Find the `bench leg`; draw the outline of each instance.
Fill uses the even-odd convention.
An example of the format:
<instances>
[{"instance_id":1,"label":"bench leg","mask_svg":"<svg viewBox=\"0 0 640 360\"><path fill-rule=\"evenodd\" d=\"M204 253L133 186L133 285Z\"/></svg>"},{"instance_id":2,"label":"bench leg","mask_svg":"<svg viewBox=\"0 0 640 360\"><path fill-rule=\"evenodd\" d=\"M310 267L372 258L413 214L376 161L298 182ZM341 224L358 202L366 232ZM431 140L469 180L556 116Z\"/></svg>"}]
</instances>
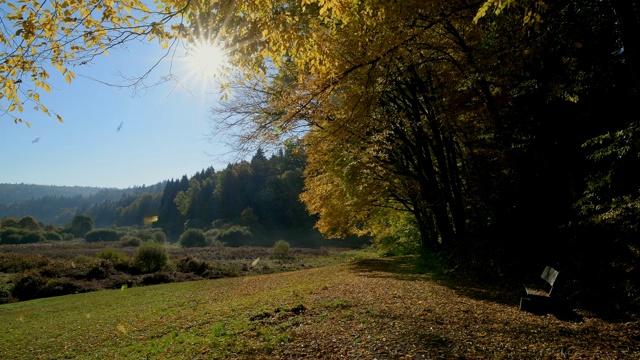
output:
<instances>
[{"instance_id":1,"label":"bench leg","mask_svg":"<svg viewBox=\"0 0 640 360\"><path fill-rule=\"evenodd\" d=\"M521 297L520 302L520 310L529 312L537 314L547 314L550 310L550 299L545 297L531 296L527 297Z\"/></svg>"},{"instance_id":2,"label":"bench leg","mask_svg":"<svg viewBox=\"0 0 640 360\"><path fill-rule=\"evenodd\" d=\"M532 311L533 303L531 299L526 297L521 297L520 300L520 310L522 311L526 311L530 312Z\"/></svg>"}]
</instances>

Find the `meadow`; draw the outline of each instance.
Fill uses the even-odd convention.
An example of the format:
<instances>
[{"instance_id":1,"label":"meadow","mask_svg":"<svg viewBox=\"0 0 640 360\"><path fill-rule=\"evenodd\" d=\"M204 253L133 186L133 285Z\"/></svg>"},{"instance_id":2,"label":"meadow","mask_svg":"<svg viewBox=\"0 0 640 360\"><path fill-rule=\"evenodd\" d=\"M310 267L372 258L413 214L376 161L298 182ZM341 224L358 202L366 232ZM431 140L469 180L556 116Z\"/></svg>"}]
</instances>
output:
<instances>
[{"instance_id":1,"label":"meadow","mask_svg":"<svg viewBox=\"0 0 640 360\"><path fill-rule=\"evenodd\" d=\"M139 254L144 246L123 246L123 242L86 242L79 239L71 241L13 245L0 245L0 303L6 303L109 289L127 288L168 283L243 276L290 271L338 263L353 255L350 249L333 247L311 248L290 248L286 243L284 250L280 252L274 247L238 247L216 246L187 248L168 243L160 244L150 242L153 251L160 250L160 262L155 261L158 254L152 253L150 258L139 259Z\"/></svg>"},{"instance_id":2,"label":"meadow","mask_svg":"<svg viewBox=\"0 0 640 360\"><path fill-rule=\"evenodd\" d=\"M610 322L578 309L578 317L569 320L550 315L535 315L518 310L516 289L482 286L444 274L423 271L414 257L381 258L366 250L352 250L324 258L328 265L292 271L106 290L0 305L0 358L7 359L141 359L508 359L640 359L640 325L638 321Z\"/></svg>"}]
</instances>

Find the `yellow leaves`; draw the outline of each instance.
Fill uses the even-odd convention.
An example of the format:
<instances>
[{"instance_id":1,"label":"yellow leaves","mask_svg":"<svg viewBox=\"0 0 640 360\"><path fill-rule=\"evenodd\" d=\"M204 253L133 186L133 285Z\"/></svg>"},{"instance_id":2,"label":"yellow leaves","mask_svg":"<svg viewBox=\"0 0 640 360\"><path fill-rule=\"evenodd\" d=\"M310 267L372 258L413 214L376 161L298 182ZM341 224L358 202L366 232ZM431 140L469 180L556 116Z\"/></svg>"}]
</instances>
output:
<instances>
[{"instance_id":1,"label":"yellow leaves","mask_svg":"<svg viewBox=\"0 0 640 360\"><path fill-rule=\"evenodd\" d=\"M534 26L542 22L542 14L547 8L546 3L542 0L487 0L480 8L473 20L475 24L492 9L495 15L499 15L504 9L516 4L524 9L523 24L530 26Z\"/></svg>"},{"instance_id":2,"label":"yellow leaves","mask_svg":"<svg viewBox=\"0 0 640 360\"><path fill-rule=\"evenodd\" d=\"M3 26L0 31L0 98L3 102L0 106L0 111L19 112L23 110L23 104L27 101L32 101L39 105L34 108L49 115L47 108L40 103L40 96L33 90L41 89L47 92L51 91L47 69L55 69L68 84L74 81L76 75L70 70L71 66L85 63L87 59L99 54L107 54L107 49L116 41L132 38L129 34L150 35L164 42L173 36L168 29L172 10L177 1L168 0L163 3L157 1L164 15L149 12L147 5L140 0L62 0L50 2L43 2L39 0L0 0L5 9Z\"/></svg>"},{"instance_id":3,"label":"yellow leaves","mask_svg":"<svg viewBox=\"0 0 640 360\"><path fill-rule=\"evenodd\" d=\"M485 16L490 8L494 5L494 1L490 0L488 0L481 6L473 20L474 23L478 23L479 19Z\"/></svg>"},{"instance_id":4,"label":"yellow leaves","mask_svg":"<svg viewBox=\"0 0 640 360\"><path fill-rule=\"evenodd\" d=\"M73 72L69 71L67 71L67 73L65 75L65 81L69 84L71 84L72 80L75 78L75 74Z\"/></svg>"}]
</instances>

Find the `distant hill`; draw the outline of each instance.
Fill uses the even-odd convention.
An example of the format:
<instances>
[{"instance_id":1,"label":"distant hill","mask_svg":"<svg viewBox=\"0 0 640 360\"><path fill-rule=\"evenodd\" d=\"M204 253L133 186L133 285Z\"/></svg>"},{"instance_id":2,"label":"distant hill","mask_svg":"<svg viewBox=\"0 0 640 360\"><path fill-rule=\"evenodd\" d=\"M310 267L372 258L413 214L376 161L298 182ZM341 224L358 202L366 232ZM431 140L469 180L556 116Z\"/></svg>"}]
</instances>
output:
<instances>
[{"instance_id":1,"label":"distant hill","mask_svg":"<svg viewBox=\"0 0 640 360\"><path fill-rule=\"evenodd\" d=\"M20 218L27 215L33 216L40 221L46 224L56 224L61 225L70 221L74 215L80 214L93 205L109 202L113 202L129 198L133 199L144 194L158 194L163 192L167 181L148 186L134 187L125 189L72 186L55 186L24 184L0 184L0 219L7 217L13 217Z\"/></svg>"},{"instance_id":2,"label":"distant hill","mask_svg":"<svg viewBox=\"0 0 640 360\"><path fill-rule=\"evenodd\" d=\"M157 193L163 191L166 181L149 186L137 186L124 189L116 188L89 187L81 186L62 186L46 185L24 184L14 184L0 183L0 204L7 205L45 197L75 197L80 196L84 198L93 197L99 201L110 200L117 200L123 195L149 193Z\"/></svg>"},{"instance_id":3,"label":"distant hill","mask_svg":"<svg viewBox=\"0 0 640 360\"><path fill-rule=\"evenodd\" d=\"M78 196L87 197L97 193L102 190L107 190L107 188L94 187L72 186L37 185L33 184L12 184L2 183L0 186L0 204L9 204L16 203L47 196L62 197L74 197Z\"/></svg>"}]
</instances>

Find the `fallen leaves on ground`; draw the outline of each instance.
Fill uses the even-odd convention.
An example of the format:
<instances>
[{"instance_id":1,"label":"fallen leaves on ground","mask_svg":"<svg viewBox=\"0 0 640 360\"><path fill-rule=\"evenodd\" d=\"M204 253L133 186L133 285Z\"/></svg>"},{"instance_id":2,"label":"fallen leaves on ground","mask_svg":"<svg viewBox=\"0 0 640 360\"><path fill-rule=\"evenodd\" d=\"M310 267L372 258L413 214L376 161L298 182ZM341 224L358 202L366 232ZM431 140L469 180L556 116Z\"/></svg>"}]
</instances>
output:
<instances>
[{"instance_id":1,"label":"fallen leaves on ground","mask_svg":"<svg viewBox=\"0 0 640 360\"><path fill-rule=\"evenodd\" d=\"M368 260L376 265L374 269L356 265L336 272L331 283L310 296L307 311L297 317L291 341L274 350L273 354L262 354L259 358L356 359L629 359L640 358L640 327L638 322L612 323L593 317L583 317L578 321L562 321L551 315L540 316L520 311L516 299L512 305L463 296L453 287L440 284L432 279L430 275L404 274L386 271L384 265L397 265L393 259ZM283 326L275 321L260 326ZM284 322L291 321L289 316Z\"/></svg>"}]
</instances>

